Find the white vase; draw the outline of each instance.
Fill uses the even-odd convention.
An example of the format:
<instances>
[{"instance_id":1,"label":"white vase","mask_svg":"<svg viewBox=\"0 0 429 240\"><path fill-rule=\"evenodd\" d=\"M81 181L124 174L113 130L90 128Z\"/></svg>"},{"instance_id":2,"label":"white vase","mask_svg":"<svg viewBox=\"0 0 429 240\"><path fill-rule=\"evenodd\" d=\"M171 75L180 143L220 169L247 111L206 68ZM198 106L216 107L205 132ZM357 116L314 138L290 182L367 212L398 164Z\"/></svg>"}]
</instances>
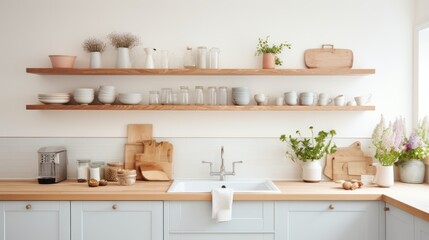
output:
<instances>
[{"instance_id":1,"label":"white vase","mask_svg":"<svg viewBox=\"0 0 429 240\"><path fill-rule=\"evenodd\" d=\"M117 58L116 67L119 68L131 68L131 64L130 57L129 48L117 48Z\"/></svg>"},{"instance_id":2,"label":"white vase","mask_svg":"<svg viewBox=\"0 0 429 240\"><path fill-rule=\"evenodd\" d=\"M382 166L381 164L377 163L373 163L372 165L376 167L376 174L374 178L374 181L378 186L383 187L390 187L394 185L394 170L393 166Z\"/></svg>"},{"instance_id":3,"label":"white vase","mask_svg":"<svg viewBox=\"0 0 429 240\"><path fill-rule=\"evenodd\" d=\"M303 181L306 182L310 182L314 183L322 181L321 180L322 166L321 168L320 161L318 160L311 161L309 160L305 162L302 162L302 168L303 172L302 173Z\"/></svg>"},{"instance_id":4,"label":"white vase","mask_svg":"<svg viewBox=\"0 0 429 240\"><path fill-rule=\"evenodd\" d=\"M400 181L406 183L423 183L425 174L425 165L422 161L413 159L404 162L399 165Z\"/></svg>"},{"instance_id":5,"label":"white vase","mask_svg":"<svg viewBox=\"0 0 429 240\"><path fill-rule=\"evenodd\" d=\"M151 69L155 68L155 66L153 57L153 53L154 49L152 48L145 48L144 50L146 54L146 59L145 63L144 68Z\"/></svg>"},{"instance_id":6,"label":"white vase","mask_svg":"<svg viewBox=\"0 0 429 240\"><path fill-rule=\"evenodd\" d=\"M99 52L91 52L90 55L90 59L89 68L101 68L101 53Z\"/></svg>"}]
</instances>

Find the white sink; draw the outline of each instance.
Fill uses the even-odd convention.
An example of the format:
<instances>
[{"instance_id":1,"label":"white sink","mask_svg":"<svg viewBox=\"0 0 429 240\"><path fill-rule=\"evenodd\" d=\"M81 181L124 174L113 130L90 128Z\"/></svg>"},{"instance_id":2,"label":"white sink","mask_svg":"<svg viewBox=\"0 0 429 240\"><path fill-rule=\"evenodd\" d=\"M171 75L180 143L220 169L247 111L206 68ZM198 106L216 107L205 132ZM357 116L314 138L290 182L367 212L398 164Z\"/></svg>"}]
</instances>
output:
<instances>
[{"instance_id":1,"label":"white sink","mask_svg":"<svg viewBox=\"0 0 429 240\"><path fill-rule=\"evenodd\" d=\"M276 186L271 180L234 180L230 181L208 180L174 180L172 184L168 190L168 192L186 192L190 193L203 192L211 192L213 189L225 187L226 188L230 188L234 190L234 192L259 193L280 193L280 190Z\"/></svg>"}]
</instances>

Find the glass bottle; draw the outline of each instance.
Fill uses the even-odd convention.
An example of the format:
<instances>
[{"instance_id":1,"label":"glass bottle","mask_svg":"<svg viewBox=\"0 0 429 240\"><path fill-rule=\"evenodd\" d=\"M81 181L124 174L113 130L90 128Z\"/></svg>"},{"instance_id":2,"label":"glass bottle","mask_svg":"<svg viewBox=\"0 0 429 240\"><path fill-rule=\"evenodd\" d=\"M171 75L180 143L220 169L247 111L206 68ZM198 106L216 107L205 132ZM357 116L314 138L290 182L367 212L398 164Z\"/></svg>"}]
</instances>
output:
<instances>
[{"instance_id":1,"label":"glass bottle","mask_svg":"<svg viewBox=\"0 0 429 240\"><path fill-rule=\"evenodd\" d=\"M227 87L223 86L221 87L219 87L218 94L218 105L227 105L227 101L228 99L227 94L228 96Z\"/></svg>"},{"instance_id":2,"label":"glass bottle","mask_svg":"<svg viewBox=\"0 0 429 240\"><path fill-rule=\"evenodd\" d=\"M158 105L160 103L159 98L159 91L149 91L149 105Z\"/></svg>"},{"instance_id":3,"label":"glass bottle","mask_svg":"<svg viewBox=\"0 0 429 240\"><path fill-rule=\"evenodd\" d=\"M207 47L206 47L200 46L202 47L198 47L197 62L197 68L200 69L206 69L207 67L207 63L206 65L207 59Z\"/></svg>"},{"instance_id":4,"label":"glass bottle","mask_svg":"<svg viewBox=\"0 0 429 240\"><path fill-rule=\"evenodd\" d=\"M207 90L208 98L208 105L216 105L216 87L208 87L208 92Z\"/></svg>"},{"instance_id":5,"label":"glass bottle","mask_svg":"<svg viewBox=\"0 0 429 240\"><path fill-rule=\"evenodd\" d=\"M91 163L90 166L90 179L97 179L95 180L100 181L100 168L98 164L95 164Z\"/></svg>"},{"instance_id":6,"label":"glass bottle","mask_svg":"<svg viewBox=\"0 0 429 240\"><path fill-rule=\"evenodd\" d=\"M192 69L196 67L195 58L192 51L192 48L188 47L187 48L184 58L184 68L188 69Z\"/></svg>"},{"instance_id":7,"label":"glass bottle","mask_svg":"<svg viewBox=\"0 0 429 240\"><path fill-rule=\"evenodd\" d=\"M161 104L166 105L173 104L173 102L172 89L170 88L162 88L161 91Z\"/></svg>"},{"instance_id":8,"label":"glass bottle","mask_svg":"<svg viewBox=\"0 0 429 240\"><path fill-rule=\"evenodd\" d=\"M195 89L195 105L203 105L204 103L204 95L203 86L196 86Z\"/></svg>"},{"instance_id":9,"label":"glass bottle","mask_svg":"<svg viewBox=\"0 0 429 240\"><path fill-rule=\"evenodd\" d=\"M182 86L180 87L179 98L179 104L184 105L188 105L189 103L189 88L186 86Z\"/></svg>"},{"instance_id":10,"label":"glass bottle","mask_svg":"<svg viewBox=\"0 0 429 240\"><path fill-rule=\"evenodd\" d=\"M89 166L90 160L86 159L81 159L83 160L77 160L78 165L77 168L77 181L80 182L85 182L88 180L89 174Z\"/></svg>"},{"instance_id":11,"label":"glass bottle","mask_svg":"<svg viewBox=\"0 0 429 240\"><path fill-rule=\"evenodd\" d=\"M220 50L217 48L214 47L210 49L209 56L209 68L212 69L219 69L219 56Z\"/></svg>"}]
</instances>

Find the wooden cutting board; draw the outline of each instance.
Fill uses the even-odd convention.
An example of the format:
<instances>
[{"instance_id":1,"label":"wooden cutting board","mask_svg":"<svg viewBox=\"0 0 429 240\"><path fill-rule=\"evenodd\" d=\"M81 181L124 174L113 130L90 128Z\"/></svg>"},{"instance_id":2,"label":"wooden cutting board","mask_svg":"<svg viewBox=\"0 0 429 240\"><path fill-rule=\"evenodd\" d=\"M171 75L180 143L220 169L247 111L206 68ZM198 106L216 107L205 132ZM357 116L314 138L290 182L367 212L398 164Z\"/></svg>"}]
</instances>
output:
<instances>
[{"instance_id":1,"label":"wooden cutting board","mask_svg":"<svg viewBox=\"0 0 429 240\"><path fill-rule=\"evenodd\" d=\"M347 147L343 147L337 148L336 152L332 154L328 154L326 157L326 161L324 171L324 173L328 178L333 179L333 160L337 157L345 157L362 156L363 158L364 154L361 149L361 145L359 141L354 142L354 143Z\"/></svg>"},{"instance_id":2,"label":"wooden cutting board","mask_svg":"<svg viewBox=\"0 0 429 240\"><path fill-rule=\"evenodd\" d=\"M142 142L143 148L143 153L137 153L135 157L136 165L140 170L142 172L155 170L164 172L168 178L167 180L173 180L173 171L172 167L173 157L172 159L173 153L173 145L168 142L157 142L154 140L148 140ZM162 169L154 169L149 168L147 163L156 163L156 166L160 166ZM156 179L148 177L147 180L161 180L157 178Z\"/></svg>"},{"instance_id":3,"label":"wooden cutting board","mask_svg":"<svg viewBox=\"0 0 429 240\"><path fill-rule=\"evenodd\" d=\"M333 44L323 44L322 48L316 49L308 49L304 52L304 56L305 64L307 68L352 68L353 64L353 52L348 49L335 49Z\"/></svg>"},{"instance_id":4,"label":"wooden cutting board","mask_svg":"<svg viewBox=\"0 0 429 240\"><path fill-rule=\"evenodd\" d=\"M136 169L137 174L136 179L142 179L141 173L136 167L135 161L135 157L137 153L143 153L143 147L142 142L146 140L152 140L152 124L127 124L127 144L125 144L124 155L124 165L125 169Z\"/></svg>"},{"instance_id":5,"label":"wooden cutting board","mask_svg":"<svg viewBox=\"0 0 429 240\"><path fill-rule=\"evenodd\" d=\"M127 127L127 138L128 136L127 142L128 144L141 143L145 140L150 140L152 139L153 129L152 124L128 124Z\"/></svg>"}]
</instances>

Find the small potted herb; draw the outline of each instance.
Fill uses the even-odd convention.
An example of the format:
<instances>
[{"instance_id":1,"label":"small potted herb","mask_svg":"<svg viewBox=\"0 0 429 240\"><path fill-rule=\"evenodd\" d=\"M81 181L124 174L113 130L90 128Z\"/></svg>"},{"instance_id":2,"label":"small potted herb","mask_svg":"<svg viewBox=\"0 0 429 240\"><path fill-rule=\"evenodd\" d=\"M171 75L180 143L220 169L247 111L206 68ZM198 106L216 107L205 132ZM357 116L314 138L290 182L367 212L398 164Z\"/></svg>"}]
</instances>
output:
<instances>
[{"instance_id":1,"label":"small potted herb","mask_svg":"<svg viewBox=\"0 0 429 240\"><path fill-rule=\"evenodd\" d=\"M281 53L285 47L289 49L291 49L291 44L284 42L286 43L281 43L278 45L274 44L270 46L268 42L269 40L269 36L267 36L264 40L260 38L258 38L257 50L256 51L255 55L258 56L263 55L263 69L274 69L276 65L282 66L282 61L277 55Z\"/></svg>"},{"instance_id":2,"label":"small potted herb","mask_svg":"<svg viewBox=\"0 0 429 240\"><path fill-rule=\"evenodd\" d=\"M303 177L304 182L320 182L322 169L319 160L323 158L326 154L330 154L336 152L336 144L332 142L333 138L336 134L336 130L330 130L329 132L323 131L319 131L315 137L312 125L310 127L311 137L309 138L302 137L300 131L296 131L297 137L287 136L285 134L281 135L280 139L282 142L286 142L290 150L286 150L286 156L290 158L293 161L299 160L302 161Z\"/></svg>"},{"instance_id":3,"label":"small potted herb","mask_svg":"<svg viewBox=\"0 0 429 240\"><path fill-rule=\"evenodd\" d=\"M102 40L94 38L88 38L83 42L82 46L85 51L89 53L90 53L90 62L89 67L92 68L101 68L101 54L105 49L106 45Z\"/></svg>"},{"instance_id":4,"label":"small potted herb","mask_svg":"<svg viewBox=\"0 0 429 240\"><path fill-rule=\"evenodd\" d=\"M130 56L129 55L129 50L139 45L140 43L140 38L137 36L130 33L112 33L107 36L110 41L111 45L115 47L116 48L118 52L117 57L117 68L131 68Z\"/></svg>"}]
</instances>

